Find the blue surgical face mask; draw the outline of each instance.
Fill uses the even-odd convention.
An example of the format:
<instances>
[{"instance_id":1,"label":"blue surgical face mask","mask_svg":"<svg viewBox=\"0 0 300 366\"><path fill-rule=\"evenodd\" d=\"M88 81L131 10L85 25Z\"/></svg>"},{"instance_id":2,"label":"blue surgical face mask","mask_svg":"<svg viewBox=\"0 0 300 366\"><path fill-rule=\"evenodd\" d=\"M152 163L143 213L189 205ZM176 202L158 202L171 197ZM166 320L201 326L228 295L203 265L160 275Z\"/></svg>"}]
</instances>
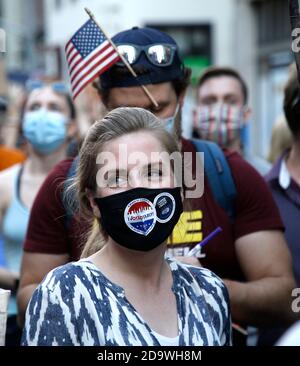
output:
<instances>
[{"instance_id":1,"label":"blue surgical face mask","mask_svg":"<svg viewBox=\"0 0 300 366\"><path fill-rule=\"evenodd\" d=\"M169 133L173 133L174 129L175 122L176 118L179 108L179 103L177 103L174 115L167 118L161 119L161 123L162 122L164 127Z\"/></svg>"},{"instance_id":2,"label":"blue surgical face mask","mask_svg":"<svg viewBox=\"0 0 300 366\"><path fill-rule=\"evenodd\" d=\"M23 123L23 129L25 138L30 142L35 150L43 154L48 154L56 150L65 142L67 134L67 130L66 126L68 121L66 117L62 113L54 111L50 111L44 108L34 111L30 111L25 113Z\"/></svg>"}]
</instances>

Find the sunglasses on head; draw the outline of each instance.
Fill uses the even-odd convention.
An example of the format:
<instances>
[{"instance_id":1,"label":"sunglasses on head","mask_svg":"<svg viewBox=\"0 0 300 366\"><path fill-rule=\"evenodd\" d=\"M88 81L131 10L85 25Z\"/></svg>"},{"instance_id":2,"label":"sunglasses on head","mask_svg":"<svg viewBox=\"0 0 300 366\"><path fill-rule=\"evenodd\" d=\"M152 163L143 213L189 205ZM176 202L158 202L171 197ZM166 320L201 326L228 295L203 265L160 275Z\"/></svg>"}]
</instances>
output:
<instances>
[{"instance_id":1,"label":"sunglasses on head","mask_svg":"<svg viewBox=\"0 0 300 366\"><path fill-rule=\"evenodd\" d=\"M31 91L48 86L51 87L54 92L64 94L69 94L69 91L65 83L59 81L50 83L44 82L40 80L28 80L26 83L26 90L30 92Z\"/></svg>"},{"instance_id":2,"label":"sunglasses on head","mask_svg":"<svg viewBox=\"0 0 300 366\"><path fill-rule=\"evenodd\" d=\"M122 54L129 64L134 64L138 59L142 51L144 52L147 58L153 65L163 67L168 66L172 64L177 47L171 44L153 44L145 46L136 45L132 44L118 44L117 47L118 51ZM120 61L115 64L121 66L125 65Z\"/></svg>"}]
</instances>

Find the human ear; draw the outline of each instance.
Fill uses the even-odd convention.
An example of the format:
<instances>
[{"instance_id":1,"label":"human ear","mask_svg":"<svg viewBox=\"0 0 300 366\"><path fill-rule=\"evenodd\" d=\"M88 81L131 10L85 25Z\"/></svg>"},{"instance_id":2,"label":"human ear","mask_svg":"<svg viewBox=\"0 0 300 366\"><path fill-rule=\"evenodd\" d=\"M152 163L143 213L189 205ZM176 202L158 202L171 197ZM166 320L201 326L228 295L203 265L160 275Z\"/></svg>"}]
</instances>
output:
<instances>
[{"instance_id":1,"label":"human ear","mask_svg":"<svg viewBox=\"0 0 300 366\"><path fill-rule=\"evenodd\" d=\"M178 97L178 102L181 108L183 107L183 105L186 94L187 89L186 89L182 91L181 92Z\"/></svg>"},{"instance_id":2,"label":"human ear","mask_svg":"<svg viewBox=\"0 0 300 366\"><path fill-rule=\"evenodd\" d=\"M244 122L247 122L245 123L249 122L252 112L251 108L248 106L246 106L244 111L243 116Z\"/></svg>"},{"instance_id":3,"label":"human ear","mask_svg":"<svg viewBox=\"0 0 300 366\"><path fill-rule=\"evenodd\" d=\"M90 190L86 189L87 198L88 198L90 205L92 209L93 213L95 217L100 218L101 216L100 211L94 200L94 196Z\"/></svg>"}]
</instances>

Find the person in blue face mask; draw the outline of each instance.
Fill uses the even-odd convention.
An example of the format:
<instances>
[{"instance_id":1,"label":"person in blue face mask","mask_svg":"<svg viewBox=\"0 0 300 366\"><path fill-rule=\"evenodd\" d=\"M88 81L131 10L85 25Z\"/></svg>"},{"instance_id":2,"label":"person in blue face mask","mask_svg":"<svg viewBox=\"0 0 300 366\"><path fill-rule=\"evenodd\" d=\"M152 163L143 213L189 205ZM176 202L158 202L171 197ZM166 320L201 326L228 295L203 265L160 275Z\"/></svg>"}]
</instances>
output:
<instances>
[{"instance_id":1,"label":"person in blue face mask","mask_svg":"<svg viewBox=\"0 0 300 366\"><path fill-rule=\"evenodd\" d=\"M39 82L27 82L27 87L32 89L24 110L22 128L24 137L29 143L29 149L32 149L38 156L47 155L60 152L65 150L66 146L75 135L77 131L77 127L75 121L75 110L71 99L67 91L66 87L63 83L57 82L44 86Z\"/></svg>"},{"instance_id":2,"label":"person in blue face mask","mask_svg":"<svg viewBox=\"0 0 300 366\"><path fill-rule=\"evenodd\" d=\"M172 135L166 131L159 120L151 113L141 108L117 108L95 123L90 129L80 150L77 174L71 186L80 198L79 207L86 220L95 221L93 237L88 239L81 260L54 269L36 290L29 304L21 345L105 346L222 346L231 344L231 326L228 294L225 286L220 279L207 269L181 264L178 260L165 258L166 243L183 210L183 189L178 183L183 170L174 168L172 157L176 153L180 155L178 145Z\"/></svg>"},{"instance_id":3,"label":"person in blue face mask","mask_svg":"<svg viewBox=\"0 0 300 366\"><path fill-rule=\"evenodd\" d=\"M67 93L66 89L62 89L63 84L58 82L48 85L36 84L34 89L30 90L24 107L22 122L23 135L26 140L27 160L22 164L18 164L0 173L0 225L4 243L4 253L6 266L0 268L0 286L12 290L8 311L8 321L6 341L6 345L18 345L20 340L20 331L16 324L16 291L18 286L22 252L22 246L25 236L29 219L29 212L35 197L43 181L54 165L66 158L69 141L77 134L77 126L75 120L75 110L70 98Z\"/></svg>"}]
</instances>

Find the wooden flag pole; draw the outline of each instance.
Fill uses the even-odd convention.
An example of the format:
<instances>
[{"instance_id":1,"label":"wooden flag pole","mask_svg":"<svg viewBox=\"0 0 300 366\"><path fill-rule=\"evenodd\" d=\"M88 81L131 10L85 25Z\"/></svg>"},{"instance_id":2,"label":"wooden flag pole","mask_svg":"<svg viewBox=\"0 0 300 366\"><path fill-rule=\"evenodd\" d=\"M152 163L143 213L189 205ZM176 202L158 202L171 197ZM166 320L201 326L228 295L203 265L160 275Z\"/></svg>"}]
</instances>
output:
<instances>
[{"instance_id":1,"label":"wooden flag pole","mask_svg":"<svg viewBox=\"0 0 300 366\"><path fill-rule=\"evenodd\" d=\"M89 16L94 22L105 36L118 54L125 65L134 77L136 78L138 77L137 75L131 66L124 57L119 51L116 46L108 35L104 31L96 20L93 14L89 9L85 7L85 10ZM140 84L140 85L153 104L157 109L158 105L158 104L150 92L145 85Z\"/></svg>"}]
</instances>

